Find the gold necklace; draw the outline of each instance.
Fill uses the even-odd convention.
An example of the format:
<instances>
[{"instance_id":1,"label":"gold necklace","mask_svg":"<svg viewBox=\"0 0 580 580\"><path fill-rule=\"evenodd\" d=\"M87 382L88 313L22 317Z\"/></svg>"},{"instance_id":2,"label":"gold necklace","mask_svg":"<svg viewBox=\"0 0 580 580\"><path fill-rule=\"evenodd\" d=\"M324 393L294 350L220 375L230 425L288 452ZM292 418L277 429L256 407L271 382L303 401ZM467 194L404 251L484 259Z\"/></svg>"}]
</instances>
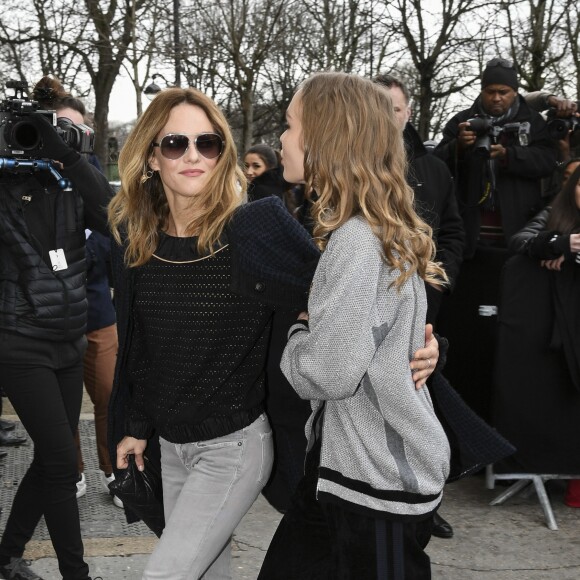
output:
<instances>
[{"instance_id":1,"label":"gold necklace","mask_svg":"<svg viewBox=\"0 0 580 580\"><path fill-rule=\"evenodd\" d=\"M196 259L185 261L175 261L166 259L159 256L154 253L153 252L152 256L159 260L163 262L174 264L188 264L193 263L207 259L212 257L219 252L229 246L229 244L225 244L225 245L216 250L211 254Z\"/></svg>"}]
</instances>

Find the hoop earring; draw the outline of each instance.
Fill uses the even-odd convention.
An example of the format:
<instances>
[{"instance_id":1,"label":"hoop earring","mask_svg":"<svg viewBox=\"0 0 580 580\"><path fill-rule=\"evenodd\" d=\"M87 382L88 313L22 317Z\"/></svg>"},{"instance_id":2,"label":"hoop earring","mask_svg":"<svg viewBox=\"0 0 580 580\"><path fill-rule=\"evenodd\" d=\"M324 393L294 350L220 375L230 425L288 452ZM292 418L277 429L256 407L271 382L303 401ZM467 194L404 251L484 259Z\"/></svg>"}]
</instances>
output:
<instances>
[{"instance_id":1,"label":"hoop earring","mask_svg":"<svg viewBox=\"0 0 580 580\"><path fill-rule=\"evenodd\" d=\"M147 181L153 177L155 171L149 170L142 174L141 179L140 177L141 184L143 184Z\"/></svg>"}]
</instances>

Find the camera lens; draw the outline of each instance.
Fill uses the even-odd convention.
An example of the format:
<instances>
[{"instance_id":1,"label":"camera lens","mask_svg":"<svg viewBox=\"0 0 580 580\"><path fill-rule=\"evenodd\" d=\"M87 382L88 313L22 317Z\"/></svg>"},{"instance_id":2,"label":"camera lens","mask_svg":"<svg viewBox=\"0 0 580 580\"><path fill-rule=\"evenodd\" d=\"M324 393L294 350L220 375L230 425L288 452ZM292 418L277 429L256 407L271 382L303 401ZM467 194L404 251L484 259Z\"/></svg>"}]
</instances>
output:
<instances>
[{"instance_id":1,"label":"camera lens","mask_svg":"<svg viewBox=\"0 0 580 580\"><path fill-rule=\"evenodd\" d=\"M485 118L475 117L467 121L469 124L469 129L474 132L478 135L482 135L486 134L489 129L490 129L492 125L491 121Z\"/></svg>"},{"instance_id":2,"label":"camera lens","mask_svg":"<svg viewBox=\"0 0 580 580\"><path fill-rule=\"evenodd\" d=\"M36 127L28 121L21 121L14 124L9 133L7 141L10 145L12 149L17 149L25 151L31 150L37 148L40 144L40 136Z\"/></svg>"},{"instance_id":3,"label":"camera lens","mask_svg":"<svg viewBox=\"0 0 580 580\"><path fill-rule=\"evenodd\" d=\"M549 136L553 139L560 140L565 138L568 132L569 128L569 123L564 119L553 119L547 123Z\"/></svg>"}]
</instances>

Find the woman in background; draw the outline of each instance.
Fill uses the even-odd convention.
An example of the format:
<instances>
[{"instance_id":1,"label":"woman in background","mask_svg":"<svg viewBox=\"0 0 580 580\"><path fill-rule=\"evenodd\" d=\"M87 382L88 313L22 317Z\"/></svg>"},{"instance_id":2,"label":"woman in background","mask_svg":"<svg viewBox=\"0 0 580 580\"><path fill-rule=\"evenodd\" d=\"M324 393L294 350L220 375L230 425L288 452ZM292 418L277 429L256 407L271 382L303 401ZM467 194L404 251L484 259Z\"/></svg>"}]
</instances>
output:
<instances>
[{"instance_id":1,"label":"woman in background","mask_svg":"<svg viewBox=\"0 0 580 580\"><path fill-rule=\"evenodd\" d=\"M171 88L157 95L129 136L118 160L122 186L110 205L110 223L116 242L112 252L120 349L111 407L109 435L117 449L117 469L126 468L129 453L142 468L144 450L160 440L164 507L166 527L147 564L142 578L149 580L187 578L230 579L230 536L269 478L273 457L272 434L264 409L265 369L274 308L300 309L305 306L308 289L319 254L309 235L288 213L278 198L273 196L245 205L245 179L238 165L235 143L225 117L211 99L195 89Z\"/></svg>"},{"instance_id":2,"label":"woman in background","mask_svg":"<svg viewBox=\"0 0 580 580\"><path fill-rule=\"evenodd\" d=\"M507 354L498 362L494 425L518 448L516 454L496 470L510 472L580 474L580 458L577 452L580 433L580 160L572 159L565 164L562 190L552 202L511 239L509 249L517 255L510 260L506 272L514 271L513 275L504 274L506 286L501 303L500 338L510 345L509 360ZM565 501L568 506L580 508L580 480L569 480ZM519 405L524 395L527 401L525 406ZM523 368L517 362L529 361Z\"/></svg>"},{"instance_id":3,"label":"woman in background","mask_svg":"<svg viewBox=\"0 0 580 580\"><path fill-rule=\"evenodd\" d=\"M263 144L256 144L248 149L244 156L244 172L248 181L248 197L251 202L269 196L274 195L286 202L291 185L284 180L276 151L267 145Z\"/></svg>"}]
</instances>

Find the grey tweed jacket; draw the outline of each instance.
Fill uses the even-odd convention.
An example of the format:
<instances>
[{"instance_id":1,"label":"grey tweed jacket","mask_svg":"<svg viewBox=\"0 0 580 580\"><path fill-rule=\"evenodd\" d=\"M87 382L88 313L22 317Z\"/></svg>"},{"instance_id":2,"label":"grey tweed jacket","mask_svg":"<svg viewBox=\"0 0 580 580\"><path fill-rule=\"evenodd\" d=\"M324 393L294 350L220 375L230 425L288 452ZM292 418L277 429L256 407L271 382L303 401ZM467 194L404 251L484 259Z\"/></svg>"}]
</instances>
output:
<instances>
[{"instance_id":1,"label":"grey tweed jacket","mask_svg":"<svg viewBox=\"0 0 580 580\"><path fill-rule=\"evenodd\" d=\"M449 470L449 445L445 434L437 418L427 388L416 391L409 365L413 353L424 345L426 303L424 283L418 275L411 276L399 290L390 285L398 276L383 260L380 242L364 219L354 216L333 233L315 273L309 300L309 326L296 324L290 330L290 337L281 362L281 369L300 397L311 400L313 413L305 429L311 445L313 418L324 404L321 457L317 490L318 498L336 502L347 502L354 509L379 513L397 519L422 519L438 506Z\"/></svg>"}]
</instances>

